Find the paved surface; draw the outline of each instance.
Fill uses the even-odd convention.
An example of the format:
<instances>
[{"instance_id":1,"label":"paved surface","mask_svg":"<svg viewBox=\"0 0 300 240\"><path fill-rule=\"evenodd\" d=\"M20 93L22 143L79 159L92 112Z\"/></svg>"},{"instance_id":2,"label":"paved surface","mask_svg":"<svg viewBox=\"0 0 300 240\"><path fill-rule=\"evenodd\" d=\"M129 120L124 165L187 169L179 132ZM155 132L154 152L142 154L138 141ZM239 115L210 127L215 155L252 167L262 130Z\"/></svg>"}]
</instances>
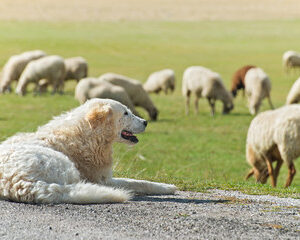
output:
<instances>
[{"instance_id":1,"label":"paved surface","mask_svg":"<svg viewBox=\"0 0 300 240\"><path fill-rule=\"evenodd\" d=\"M175 195L165 196L149 196L137 197L126 204L74 205L65 204L55 205L34 205L10 202L0 200L0 239L102 239L222 239L300 239L300 199L284 199L267 196L250 196L239 193L215 190L209 193L179 192Z\"/></svg>"}]
</instances>

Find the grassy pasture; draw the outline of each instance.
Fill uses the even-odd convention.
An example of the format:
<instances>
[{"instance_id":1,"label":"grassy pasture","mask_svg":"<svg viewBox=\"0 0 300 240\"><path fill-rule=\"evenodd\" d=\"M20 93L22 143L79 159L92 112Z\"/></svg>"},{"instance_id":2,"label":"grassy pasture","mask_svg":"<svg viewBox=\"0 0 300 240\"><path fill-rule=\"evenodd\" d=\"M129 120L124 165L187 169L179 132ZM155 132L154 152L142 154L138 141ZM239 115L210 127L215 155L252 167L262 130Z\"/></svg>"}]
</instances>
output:
<instances>
[{"instance_id":1,"label":"grassy pasture","mask_svg":"<svg viewBox=\"0 0 300 240\"><path fill-rule=\"evenodd\" d=\"M254 194L265 193L286 196L299 197L300 187L300 160L295 161L297 172L291 188L286 189L282 187L287 176L287 167L283 165L279 179L279 188L273 189L268 185L256 184L253 179L247 182L243 179L249 168L245 160L245 142L248 126L252 119L246 107L246 100L239 96L235 101L235 108L231 115L224 116L220 115L221 103L217 104L217 114L214 118L210 117L208 104L204 99L199 102L200 113L196 116L193 112L188 116L184 116L184 103L181 93L181 77L185 68L192 65L203 65L220 73L227 87L230 87L230 77L236 69L245 64L254 64L263 68L269 75L273 83L272 96L273 102L276 107L283 105L289 89L300 73L294 72L288 76L282 71L281 56L284 51L290 49L300 50L299 42L300 36L299 20L290 21L267 21L223 22L219 21L183 22L121 22L95 23L91 22L73 23L49 23L5 21L0 22L0 66L3 66L10 55L31 49L41 49L50 54L57 54L67 57L81 55L88 60L90 67L90 76L96 76L109 71L120 73L144 81L151 72L164 68L173 68L177 75L177 88L175 94L168 96L162 95L152 95L153 100L160 110L159 121L150 123L145 133L140 135L140 143L131 149L123 145L115 144L115 175L120 176L162 181L176 184L183 190L203 191L210 188L235 189ZM29 93L24 99L13 94L0 96L0 141L20 131L34 131L38 125L44 124L53 116L79 105L73 97L75 83L69 82L67 86L66 94L61 96L47 94L38 98ZM263 103L262 110L270 109L267 102ZM139 110L147 119L146 112Z\"/></svg>"}]
</instances>

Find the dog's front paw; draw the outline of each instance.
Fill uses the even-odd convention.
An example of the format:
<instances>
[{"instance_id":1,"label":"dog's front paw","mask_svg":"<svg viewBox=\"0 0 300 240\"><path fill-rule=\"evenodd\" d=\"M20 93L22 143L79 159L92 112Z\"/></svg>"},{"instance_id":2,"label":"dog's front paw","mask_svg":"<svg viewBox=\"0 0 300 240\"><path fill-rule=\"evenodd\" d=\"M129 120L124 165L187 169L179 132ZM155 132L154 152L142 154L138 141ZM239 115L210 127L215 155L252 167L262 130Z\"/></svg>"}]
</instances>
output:
<instances>
[{"instance_id":1,"label":"dog's front paw","mask_svg":"<svg viewBox=\"0 0 300 240\"><path fill-rule=\"evenodd\" d=\"M177 189L177 187L175 185L171 184L163 184L163 190L162 194L174 194Z\"/></svg>"}]
</instances>

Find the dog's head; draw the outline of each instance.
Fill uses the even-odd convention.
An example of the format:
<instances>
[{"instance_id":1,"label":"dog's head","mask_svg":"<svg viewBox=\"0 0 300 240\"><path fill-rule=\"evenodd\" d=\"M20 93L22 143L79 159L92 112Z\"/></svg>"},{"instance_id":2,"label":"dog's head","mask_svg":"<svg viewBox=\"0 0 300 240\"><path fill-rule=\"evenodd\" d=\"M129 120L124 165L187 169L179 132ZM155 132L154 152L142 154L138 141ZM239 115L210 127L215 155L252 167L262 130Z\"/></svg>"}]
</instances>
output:
<instances>
[{"instance_id":1,"label":"dog's head","mask_svg":"<svg viewBox=\"0 0 300 240\"><path fill-rule=\"evenodd\" d=\"M85 117L90 126L93 131L99 131L99 135L100 134L106 133L112 141L121 142L128 144L135 144L139 141L135 135L144 131L147 125L147 121L134 115L127 107L120 103L116 101L108 99L93 99L84 104L88 106L88 111Z\"/></svg>"}]
</instances>

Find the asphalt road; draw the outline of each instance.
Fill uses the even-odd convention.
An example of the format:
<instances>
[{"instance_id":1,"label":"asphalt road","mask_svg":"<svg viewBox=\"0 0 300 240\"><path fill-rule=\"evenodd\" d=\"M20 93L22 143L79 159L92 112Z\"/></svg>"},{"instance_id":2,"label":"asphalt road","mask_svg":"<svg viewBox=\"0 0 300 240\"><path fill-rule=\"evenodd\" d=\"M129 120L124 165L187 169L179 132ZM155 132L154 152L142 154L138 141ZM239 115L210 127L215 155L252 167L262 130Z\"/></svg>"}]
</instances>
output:
<instances>
[{"instance_id":1,"label":"asphalt road","mask_svg":"<svg viewBox=\"0 0 300 240\"><path fill-rule=\"evenodd\" d=\"M203 239L300 239L300 199L283 199L267 196L250 196L234 192L228 192L215 190L209 193L179 192L175 195L163 196L140 196L124 204L76 205L65 204L53 205L37 205L0 201L0 239L79 239Z\"/></svg>"}]
</instances>

